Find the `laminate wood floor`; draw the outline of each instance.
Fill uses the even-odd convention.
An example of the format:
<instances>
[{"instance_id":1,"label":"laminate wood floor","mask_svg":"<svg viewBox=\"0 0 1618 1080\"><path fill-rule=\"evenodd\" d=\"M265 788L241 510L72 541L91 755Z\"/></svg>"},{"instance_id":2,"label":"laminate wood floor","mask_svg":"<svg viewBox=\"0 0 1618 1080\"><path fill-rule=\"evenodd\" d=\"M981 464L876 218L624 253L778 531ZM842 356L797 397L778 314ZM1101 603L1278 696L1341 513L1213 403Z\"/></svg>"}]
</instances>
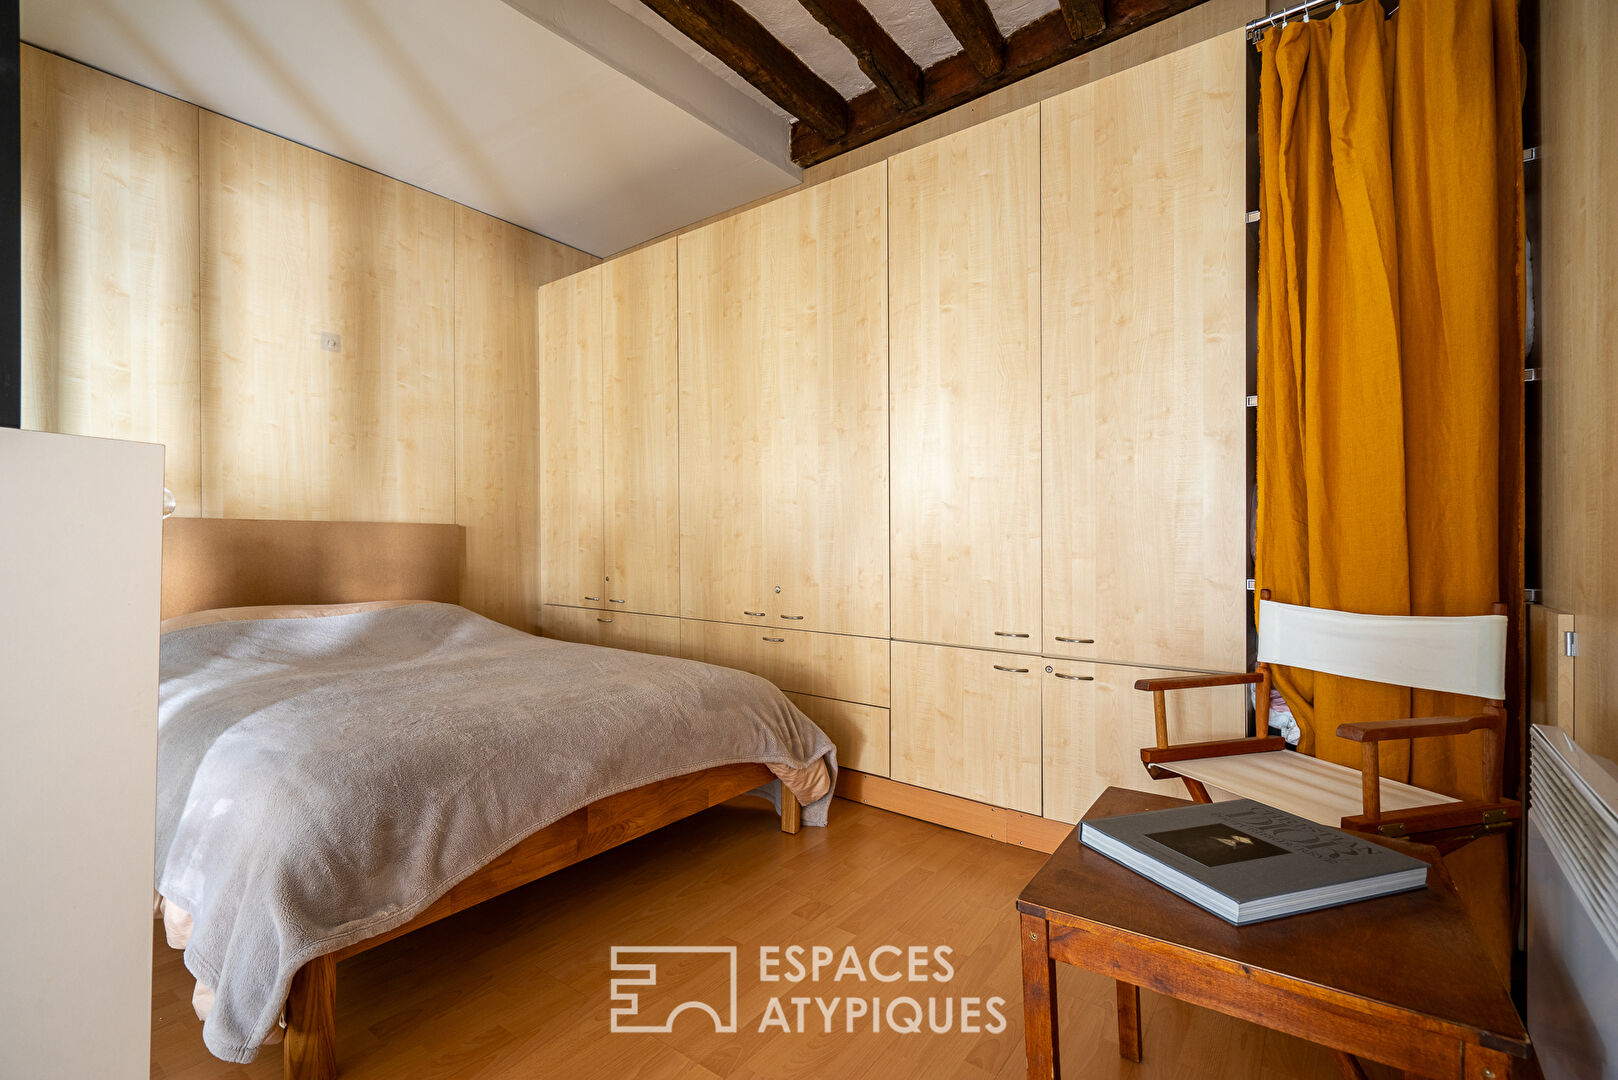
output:
<instances>
[{"instance_id":1,"label":"laminate wood floor","mask_svg":"<svg viewBox=\"0 0 1618 1080\"><path fill-rule=\"evenodd\" d=\"M340 964L338 971L339 1061L343 1080L437 1080L441 1078L849 1078L961 1077L1010 1079L1025 1076L1015 895L1044 861L1043 855L838 799L829 827L785 836L765 803L739 798ZM1145 1061L1137 1066L1117 1058L1112 982L1060 964L1062 1060L1068 1077L1300 1080L1338 1076L1327 1052L1318 1046L1144 992ZM677 1016L670 1033L630 1034L609 1031L612 946L738 946L737 1033L717 1034L713 1020L693 1010ZM281 1075L281 1048L268 1046L248 1067L221 1062L207 1054L190 1003L192 982L154 926L153 1080L270 1079ZM692 996L726 1006L727 959L710 954L657 957L661 986L642 989L639 1014L655 1024ZM892 1032L885 1019L887 1004L901 995L926 1000L950 998L957 1028L961 998L1005 998L1003 1031L937 1034ZM825 969L819 982L760 982L758 948L827 945L840 963L846 946L854 945L866 982ZM949 949L950 980L877 982L867 964L894 975L893 954L869 955L882 945ZM776 997L789 1027L798 1028L796 998L807 998L801 1030L759 1029ZM850 1021L849 997L882 999L880 1032L868 1013ZM921 975L944 974L931 962Z\"/></svg>"}]
</instances>

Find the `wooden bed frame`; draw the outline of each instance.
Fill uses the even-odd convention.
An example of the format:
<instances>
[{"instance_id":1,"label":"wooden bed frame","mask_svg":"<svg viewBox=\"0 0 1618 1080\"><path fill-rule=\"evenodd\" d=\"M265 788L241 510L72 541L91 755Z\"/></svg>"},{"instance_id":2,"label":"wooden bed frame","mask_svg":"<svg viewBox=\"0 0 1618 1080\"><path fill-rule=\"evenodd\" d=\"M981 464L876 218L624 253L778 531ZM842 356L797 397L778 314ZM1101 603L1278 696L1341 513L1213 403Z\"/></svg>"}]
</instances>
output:
<instances>
[{"instance_id":1,"label":"wooden bed frame","mask_svg":"<svg viewBox=\"0 0 1618 1080\"><path fill-rule=\"evenodd\" d=\"M335 603L399 599L458 601L463 532L460 526L378 523L259 521L175 518L164 522L162 616L166 618L208 608L291 603ZM333 1080L337 1074L335 1009L336 965L340 961L771 782L776 776L762 763L718 767L649 784L592 803L528 837L467 878L405 924L306 963L293 977L285 1007L284 1076L289 1080ZM781 831L798 833L802 808L783 785L781 796Z\"/></svg>"}]
</instances>

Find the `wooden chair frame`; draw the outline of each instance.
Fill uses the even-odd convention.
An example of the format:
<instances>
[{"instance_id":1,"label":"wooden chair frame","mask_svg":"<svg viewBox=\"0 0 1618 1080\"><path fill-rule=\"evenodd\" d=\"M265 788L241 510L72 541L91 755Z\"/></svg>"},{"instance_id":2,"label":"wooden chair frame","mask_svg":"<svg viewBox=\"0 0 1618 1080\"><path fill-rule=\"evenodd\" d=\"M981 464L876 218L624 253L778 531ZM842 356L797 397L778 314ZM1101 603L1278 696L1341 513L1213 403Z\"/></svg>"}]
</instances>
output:
<instances>
[{"instance_id":1,"label":"wooden chair frame","mask_svg":"<svg viewBox=\"0 0 1618 1080\"><path fill-rule=\"evenodd\" d=\"M1511 828L1521 817L1521 803L1501 796L1506 724L1504 701L1489 701L1482 712L1472 716L1406 718L1344 723L1337 728L1337 736L1361 743L1362 813L1344 817L1339 826L1345 830L1416 839L1448 851L1487 833ZM1384 813L1381 803L1380 744L1389 740L1461 735L1476 732L1483 734L1481 799L1431 804ZM1182 778L1193 800L1202 803L1212 801L1203 783L1179 774L1171 767L1178 761L1286 750L1285 739L1264 734L1236 739L1177 744L1169 742L1166 694L1171 691L1239 685L1256 686L1257 716L1266 717L1271 687L1269 665L1260 661L1252 673L1138 679L1135 689L1153 693L1156 747L1142 748L1141 759L1150 775L1157 779ZM1505 604L1493 604L1492 614L1506 615Z\"/></svg>"}]
</instances>

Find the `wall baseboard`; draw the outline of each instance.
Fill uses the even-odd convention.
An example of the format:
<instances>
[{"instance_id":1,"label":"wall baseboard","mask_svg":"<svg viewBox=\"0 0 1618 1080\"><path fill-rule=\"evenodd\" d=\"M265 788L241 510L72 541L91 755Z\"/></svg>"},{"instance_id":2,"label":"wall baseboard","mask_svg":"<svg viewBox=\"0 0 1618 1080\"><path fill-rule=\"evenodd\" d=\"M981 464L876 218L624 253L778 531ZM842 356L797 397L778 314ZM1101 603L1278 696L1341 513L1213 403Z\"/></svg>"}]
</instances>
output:
<instances>
[{"instance_id":1,"label":"wall baseboard","mask_svg":"<svg viewBox=\"0 0 1618 1080\"><path fill-rule=\"evenodd\" d=\"M1048 853L1053 851L1075 827L1071 824L925 789L845 768L839 770L835 794L840 797L949 828Z\"/></svg>"}]
</instances>

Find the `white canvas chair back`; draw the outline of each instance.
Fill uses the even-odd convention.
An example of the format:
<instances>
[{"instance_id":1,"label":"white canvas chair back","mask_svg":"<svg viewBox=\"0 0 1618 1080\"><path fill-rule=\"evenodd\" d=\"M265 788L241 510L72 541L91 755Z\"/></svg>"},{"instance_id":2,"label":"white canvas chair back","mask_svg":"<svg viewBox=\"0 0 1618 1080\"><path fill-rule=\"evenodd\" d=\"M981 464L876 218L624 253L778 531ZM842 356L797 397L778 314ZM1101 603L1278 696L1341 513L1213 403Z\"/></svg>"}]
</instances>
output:
<instances>
[{"instance_id":1,"label":"white canvas chair back","mask_svg":"<svg viewBox=\"0 0 1618 1080\"><path fill-rule=\"evenodd\" d=\"M1505 695L1504 685L1507 621L1504 615L1461 617L1378 616L1259 600L1257 657L1259 661L1381 683L1502 700Z\"/></svg>"}]
</instances>

